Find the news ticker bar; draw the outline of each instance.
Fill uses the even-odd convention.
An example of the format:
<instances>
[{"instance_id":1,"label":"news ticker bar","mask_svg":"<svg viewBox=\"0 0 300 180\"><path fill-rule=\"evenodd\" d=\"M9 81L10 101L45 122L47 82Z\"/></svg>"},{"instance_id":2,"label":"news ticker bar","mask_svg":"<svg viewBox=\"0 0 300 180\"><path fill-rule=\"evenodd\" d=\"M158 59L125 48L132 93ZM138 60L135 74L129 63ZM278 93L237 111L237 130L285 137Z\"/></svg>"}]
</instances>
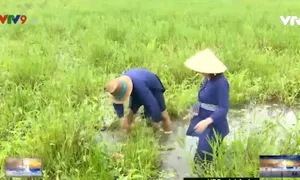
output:
<instances>
[{"instance_id":1,"label":"news ticker bar","mask_svg":"<svg viewBox=\"0 0 300 180\"><path fill-rule=\"evenodd\" d=\"M184 180L258 180L261 178L184 178Z\"/></svg>"}]
</instances>

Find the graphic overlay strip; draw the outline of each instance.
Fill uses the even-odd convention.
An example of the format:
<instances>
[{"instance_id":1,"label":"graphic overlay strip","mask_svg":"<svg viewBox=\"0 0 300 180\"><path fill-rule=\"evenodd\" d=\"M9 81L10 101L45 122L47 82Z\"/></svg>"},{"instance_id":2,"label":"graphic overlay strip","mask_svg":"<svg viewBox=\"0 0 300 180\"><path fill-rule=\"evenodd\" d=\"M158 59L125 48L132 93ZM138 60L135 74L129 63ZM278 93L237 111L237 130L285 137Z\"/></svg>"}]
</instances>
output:
<instances>
[{"instance_id":1,"label":"graphic overlay strip","mask_svg":"<svg viewBox=\"0 0 300 180\"><path fill-rule=\"evenodd\" d=\"M242 177L244 178L184 178L184 180L258 180L261 178L248 178Z\"/></svg>"},{"instance_id":2,"label":"graphic overlay strip","mask_svg":"<svg viewBox=\"0 0 300 180\"><path fill-rule=\"evenodd\" d=\"M298 155L287 155L275 156L269 155L271 156L260 156L260 177L263 178L299 178L300 176L300 156Z\"/></svg>"},{"instance_id":3,"label":"graphic overlay strip","mask_svg":"<svg viewBox=\"0 0 300 180\"><path fill-rule=\"evenodd\" d=\"M36 158L7 158L5 164L5 173L7 177L41 177L42 175L42 163L40 159Z\"/></svg>"}]
</instances>

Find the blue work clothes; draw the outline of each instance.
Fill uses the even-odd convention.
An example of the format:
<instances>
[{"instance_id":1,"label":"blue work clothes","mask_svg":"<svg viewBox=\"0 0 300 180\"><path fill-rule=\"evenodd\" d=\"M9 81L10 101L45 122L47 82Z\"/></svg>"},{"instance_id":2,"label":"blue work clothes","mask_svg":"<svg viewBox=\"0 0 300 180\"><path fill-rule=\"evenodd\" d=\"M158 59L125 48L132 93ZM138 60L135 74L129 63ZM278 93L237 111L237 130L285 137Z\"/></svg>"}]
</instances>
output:
<instances>
[{"instance_id":1,"label":"blue work clothes","mask_svg":"<svg viewBox=\"0 0 300 180\"><path fill-rule=\"evenodd\" d=\"M166 108L164 97L165 88L160 80L157 75L147 69L135 68L127 71L122 74L130 77L132 81L133 85L133 89L130 97L129 108L134 112L132 113L137 113L138 109L142 106L144 106L144 112L146 116L151 118L153 122L158 122L162 120L162 113ZM113 106L116 111L119 118L122 118L124 115L124 108L123 104L115 104L114 102Z\"/></svg>"},{"instance_id":2,"label":"blue work clothes","mask_svg":"<svg viewBox=\"0 0 300 180\"><path fill-rule=\"evenodd\" d=\"M209 141L216 142L216 133L221 137L220 141L222 141L225 136L229 133L229 125L227 119L227 115L229 108L229 84L226 78L222 74L210 80L205 79L198 93L198 115L194 116L193 117L186 133L189 136L195 136L199 138L197 150L198 156L203 159L206 157L206 160L211 161L212 157L203 153L205 152L212 153L212 149ZM210 117L213 119L213 123L209 125L205 131L201 133L196 133L194 129L197 123L207 118Z\"/></svg>"}]
</instances>

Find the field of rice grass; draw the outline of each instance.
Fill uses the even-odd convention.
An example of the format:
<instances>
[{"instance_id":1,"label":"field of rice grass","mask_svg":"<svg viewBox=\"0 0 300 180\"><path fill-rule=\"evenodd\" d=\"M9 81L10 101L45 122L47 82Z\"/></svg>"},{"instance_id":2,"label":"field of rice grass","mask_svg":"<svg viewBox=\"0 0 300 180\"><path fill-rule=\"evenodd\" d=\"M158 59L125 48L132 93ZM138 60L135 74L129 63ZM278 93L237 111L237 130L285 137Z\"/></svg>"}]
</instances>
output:
<instances>
[{"instance_id":1,"label":"field of rice grass","mask_svg":"<svg viewBox=\"0 0 300 180\"><path fill-rule=\"evenodd\" d=\"M299 37L300 29L296 26L283 26L279 16L297 15L300 5L298 1L219 0L215 1L201 0L167 0L163 1L109 0L39 1L26 0L17 2L9 0L0 2L2 8L1 15L10 14L25 14L28 20L24 25L1 24L0 33L0 94L0 117L1 121L0 132L0 159L7 157L40 157L43 162L44 172L43 180L96 179L110 180L117 176L121 179L155 179L159 173L159 146L156 135L147 132L140 126L133 134L127 137L126 143L109 144L105 142L96 143L94 136L98 133L94 126L102 124L106 118L115 119L112 107L103 91L103 86L108 79L115 77L128 68L137 67L146 68L158 74L167 89L166 95L167 107L172 116L183 115L191 104L195 102L198 89L202 79L183 66L183 62L199 50L209 47L216 52L228 67L227 75L231 86L230 96L232 105L255 101L261 103L275 100L293 107L299 101L300 73L299 49L300 45ZM296 146L282 145L281 149L274 149L273 142L266 143L262 137L255 135L248 143L248 149L241 148L237 140L232 146L223 148L224 152L230 153L230 161L226 161L221 155L216 162L217 167L209 170L207 176L258 176L258 154L270 152L277 154L299 153L299 137ZM113 161L112 152L121 152L125 155L123 161ZM0 178L5 179L3 163L1 163Z\"/></svg>"}]
</instances>

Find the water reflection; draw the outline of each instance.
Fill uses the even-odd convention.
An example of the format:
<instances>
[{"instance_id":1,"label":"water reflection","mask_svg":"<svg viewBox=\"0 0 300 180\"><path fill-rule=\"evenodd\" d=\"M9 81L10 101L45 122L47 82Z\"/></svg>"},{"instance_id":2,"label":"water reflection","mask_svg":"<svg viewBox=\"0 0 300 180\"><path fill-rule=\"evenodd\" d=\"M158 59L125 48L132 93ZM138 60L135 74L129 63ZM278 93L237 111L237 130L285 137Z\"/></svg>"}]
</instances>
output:
<instances>
[{"instance_id":1,"label":"water reflection","mask_svg":"<svg viewBox=\"0 0 300 180\"><path fill-rule=\"evenodd\" d=\"M239 109L231 109L229 112L228 119L230 127L230 133L224 141L229 145L236 138L240 140L246 140L250 135L250 133L260 133L262 129L268 122L272 122L276 124L272 132L278 144L285 139L287 132L298 126L295 111L286 107L278 105L259 105L251 106L252 105ZM195 152L198 139L193 137L188 137L185 135L188 125L188 121L178 120L174 122L174 133L170 135L163 135L160 140L161 145L167 147L164 149L170 149L168 150L162 151L162 160L163 162L162 171L167 172L172 175L165 176L165 179L172 179L177 180L190 176L190 168L189 164ZM113 133L106 132L102 132L103 138L112 143L117 142L119 138L113 137Z\"/></svg>"},{"instance_id":2,"label":"water reflection","mask_svg":"<svg viewBox=\"0 0 300 180\"><path fill-rule=\"evenodd\" d=\"M276 105L257 105L255 106L248 106L242 109L233 109L229 111L228 119L230 126L230 134L225 138L225 143L230 144L236 138L240 140L245 140L249 137L250 133L260 133L263 127L269 122L277 123L272 131L273 135L278 139L276 145L279 145L280 141L285 139L286 133L294 128L297 124L297 118L293 110L287 108L282 106ZM187 128L187 122L181 121L180 120L175 122L175 129L174 134L167 138L163 138L165 144L176 147L173 151L164 152L162 159L164 163L163 166L163 170L168 172L171 171L177 172L175 177L167 177L164 179L182 179L185 177L190 176L189 162L194 154L196 149L198 138L186 137L185 132ZM183 137L185 142L182 146L180 141L177 140ZM246 149L246 143L245 146Z\"/></svg>"}]
</instances>

